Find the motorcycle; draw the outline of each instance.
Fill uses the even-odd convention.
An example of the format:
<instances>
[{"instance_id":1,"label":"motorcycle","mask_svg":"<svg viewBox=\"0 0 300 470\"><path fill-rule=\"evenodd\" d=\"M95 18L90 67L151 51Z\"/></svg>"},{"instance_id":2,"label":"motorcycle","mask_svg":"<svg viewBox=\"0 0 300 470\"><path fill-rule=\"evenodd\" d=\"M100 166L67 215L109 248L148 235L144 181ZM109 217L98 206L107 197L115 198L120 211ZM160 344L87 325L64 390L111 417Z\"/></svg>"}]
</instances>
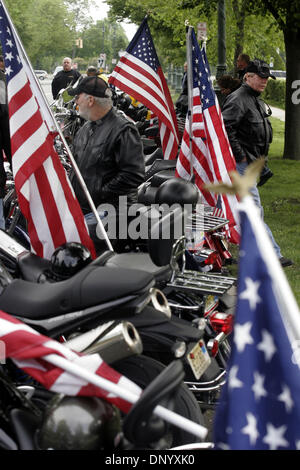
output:
<instances>
[{"instance_id":1,"label":"motorcycle","mask_svg":"<svg viewBox=\"0 0 300 470\"><path fill-rule=\"evenodd\" d=\"M183 371L181 363L177 361L172 363L147 386L139 399L131 408L130 412L125 416L114 406L102 399L94 397L70 397L44 390L44 395L35 395L35 388L31 386L17 385L10 377L5 366L0 366L0 450L95 450L116 451L146 449L152 450L169 449L175 443L181 445L176 436L176 430L164 420L155 416L153 412L156 405L161 405L177 412L178 397L183 376ZM205 449L207 444L202 444Z\"/></svg>"},{"instance_id":2,"label":"motorcycle","mask_svg":"<svg viewBox=\"0 0 300 470\"><path fill-rule=\"evenodd\" d=\"M207 392L214 391L215 397L224 382L224 359L220 365L219 357L222 353L217 348L224 349L229 328L220 335L214 330L214 325L218 323L215 308L217 304L215 297L213 305L207 306L211 301L212 279L206 275L196 279L196 273L184 273L180 276L177 271L176 253L180 253L180 245L173 251L174 239L170 238L166 240L157 240L150 238L150 252L154 257L153 262L147 253L134 253L116 254L106 252L87 266L108 266L112 268L112 277L117 265L119 270L131 268L139 269L142 277L148 269L149 275L154 276L157 287L162 287L170 302L173 312L180 318L172 317L173 328L177 322L176 328L169 338L171 324L164 325L160 318L156 319L151 314L151 320L147 319L147 315L127 319L137 326L143 340L144 348L151 357L167 364L173 359L170 352L178 347L176 354L180 354L179 350L182 347L185 355L185 339L196 341L194 327L192 335L183 339L184 330L182 325L177 321L189 320L186 325L194 325L205 333L204 343L209 342L212 354L210 367L200 375L191 374L191 367L187 367L187 381L198 399L201 395L201 400L205 405ZM0 257L6 266L10 266L12 273L32 282L39 282L51 279L59 274L57 268L50 270L48 261L40 259L16 243L12 247L13 241L9 238L5 241L7 235L2 232L0 236ZM220 283L216 293L225 293L235 280L218 277L214 282ZM158 293L155 298L155 305L157 309L166 307L167 303L162 294ZM162 228L166 223L170 223L168 215L157 223ZM119 289L114 285L122 280L117 277L111 280L111 289ZM186 357L199 356L199 351L189 351L190 355L186 352ZM5 245L10 245L12 256L8 257L8 250L4 250ZM5 311L10 306L2 305L0 297L0 305ZM223 314L224 322L229 321L230 317ZM181 216L181 211L177 211L177 223ZM191 305L191 290L194 294L193 305ZM214 403L210 395L209 403L214 407ZM154 337L160 340L156 343L152 342ZM183 276L188 276L190 280L186 279L182 282ZM61 324L58 329L64 334ZM20 300L20 304L24 305L24 300ZM45 333L51 336L51 330ZM207 311L207 318L202 318ZM201 381L206 382L203 388ZM177 295L181 292L181 300ZM54 326L53 318L50 325ZM175 218L171 222L176 224ZM132 273L128 269L128 276ZM153 232L159 229L154 227ZM28 322L28 318L22 320Z\"/></svg>"}]
</instances>

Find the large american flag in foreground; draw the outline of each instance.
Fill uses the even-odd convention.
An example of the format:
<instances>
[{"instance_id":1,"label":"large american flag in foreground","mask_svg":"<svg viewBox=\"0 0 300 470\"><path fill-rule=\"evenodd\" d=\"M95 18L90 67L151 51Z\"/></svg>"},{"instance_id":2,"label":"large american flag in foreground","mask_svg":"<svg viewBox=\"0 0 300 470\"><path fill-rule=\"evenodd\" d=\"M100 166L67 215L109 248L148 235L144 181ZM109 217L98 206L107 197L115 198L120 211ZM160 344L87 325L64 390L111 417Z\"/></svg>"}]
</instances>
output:
<instances>
[{"instance_id":1,"label":"large american flag in foreground","mask_svg":"<svg viewBox=\"0 0 300 470\"><path fill-rule=\"evenodd\" d=\"M242 208L241 217L241 235L238 297L231 356L228 366L228 378L221 395L214 422L214 438L217 448L239 450L271 450L300 449L300 373L299 366L300 338L291 341L284 319L283 310L277 300L279 288L274 283L276 266L271 273L263 257L276 257L265 244L261 245L246 212ZM300 316L297 307L293 307L294 312L299 329ZM278 273L284 275L277 259ZM284 296L288 295L288 289L282 286ZM257 213L257 219L261 219Z\"/></svg>"},{"instance_id":2,"label":"large american flag in foreground","mask_svg":"<svg viewBox=\"0 0 300 470\"><path fill-rule=\"evenodd\" d=\"M53 118L37 85L26 59L23 55L18 37L14 33L14 28L4 9L2 2L0 2L0 29L2 47L6 69L9 109L13 172L20 208L27 220L29 233L32 249L38 256L50 258L55 248L68 241L82 242L94 255L94 247L87 230L81 209L71 187L64 169L53 146L55 134L53 131L55 127Z\"/></svg>"},{"instance_id":3,"label":"large american flag in foreground","mask_svg":"<svg viewBox=\"0 0 300 470\"><path fill-rule=\"evenodd\" d=\"M97 396L105 399L115 405L123 411L128 412L131 406L130 403L104 390L49 363L42 357L52 354L58 355L84 368L84 369L94 373L130 391L138 396L141 392L141 389L131 381L114 370L105 363L98 354L81 356L67 348L62 344L38 333L35 330L0 310L0 339L5 347L0 349L5 351L5 356L11 358L18 367L22 369L48 389L54 392L68 395Z\"/></svg>"},{"instance_id":4,"label":"large american flag in foreground","mask_svg":"<svg viewBox=\"0 0 300 470\"><path fill-rule=\"evenodd\" d=\"M205 204L214 207L217 203L217 196L203 189L204 184L220 182L230 184L229 172L235 170L235 162L225 129L221 112L212 84L205 52L200 50L194 31L190 26L187 45L191 52L191 71L193 80L192 101L192 116L191 131L188 115L181 145L180 153L177 161L176 176L189 180L191 176L190 164L191 160L196 184L200 190ZM221 195L221 204L224 217L229 220L230 242L239 243L237 208L238 202L236 195Z\"/></svg>"},{"instance_id":5,"label":"large american flag in foreground","mask_svg":"<svg viewBox=\"0 0 300 470\"><path fill-rule=\"evenodd\" d=\"M177 121L174 107L166 81L158 59L157 55L146 18L145 18L136 33L120 60L112 72L109 82L144 104L159 119L160 136L163 153L165 159L173 159L177 157L179 143L178 134Z\"/></svg>"}]
</instances>

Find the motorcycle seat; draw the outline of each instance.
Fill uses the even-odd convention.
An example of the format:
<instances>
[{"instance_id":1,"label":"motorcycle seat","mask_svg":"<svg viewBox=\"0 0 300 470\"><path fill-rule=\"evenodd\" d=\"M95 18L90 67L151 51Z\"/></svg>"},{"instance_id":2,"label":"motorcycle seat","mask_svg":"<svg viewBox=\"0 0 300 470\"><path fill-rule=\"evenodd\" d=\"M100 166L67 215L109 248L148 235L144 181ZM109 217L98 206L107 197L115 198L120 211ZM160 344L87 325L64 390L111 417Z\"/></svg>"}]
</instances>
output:
<instances>
[{"instance_id":1,"label":"motorcycle seat","mask_svg":"<svg viewBox=\"0 0 300 470\"><path fill-rule=\"evenodd\" d=\"M152 274L156 282L168 281L171 278L172 272L170 265L158 266L152 261L150 255L147 253L138 252L140 253L120 253L118 254L110 252L106 252L94 261L92 262L101 266L106 266L112 268L130 268L136 270L140 270Z\"/></svg>"},{"instance_id":2,"label":"motorcycle seat","mask_svg":"<svg viewBox=\"0 0 300 470\"><path fill-rule=\"evenodd\" d=\"M163 148L159 147L151 154L149 154L145 156L145 166L147 166L152 165L155 161L155 160L159 159L163 159L164 158L163 154L162 149Z\"/></svg>"},{"instance_id":3,"label":"motorcycle seat","mask_svg":"<svg viewBox=\"0 0 300 470\"><path fill-rule=\"evenodd\" d=\"M167 160L159 159L157 158L152 164L149 168L148 164L145 177L145 181L150 180L148 179L152 178L151 183L152 185L157 187L163 182L171 177L174 177L175 173L176 165L176 160ZM159 183L160 184L153 184L152 182L155 177L158 173L162 173L164 174L164 178L160 178ZM169 173L172 175L173 176L169 176ZM168 174L166 173L168 170L169 172Z\"/></svg>"},{"instance_id":4,"label":"motorcycle seat","mask_svg":"<svg viewBox=\"0 0 300 470\"><path fill-rule=\"evenodd\" d=\"M154 278L156 282L165 282L169 281L172 275L171 261L174 244L184 233L184 212L179 206L174 209L167 211L153 222L149 231L147 242L148 248L148 252L121 253L105 252L102 255L92 262L92 264L118 268L132 268L150 273ZM150 213L150 218L149 222L151 222L151 212L143 214L147 217Z\"/></svg>"},{"instance_id":5,"label":"motorcycle seat","mask_svg":"<svg viewBox=\"0 0 300 470\"><path fill-rule=\"evenodd\" d=\"M131 269L104 267L90 264L85 268L71 278L60 282L39 284L18 279L13 280L2 292L0 296L0 309L12 315L30 319L42 319L55 317L70 312L75 312L128 296L138 296L146 292L154 285L153 276L149 273Z\"/></svg>"},{"instance_id":6,"label":"motorcycle seat","mask_svg":"<svg viewBox=\"0 0 300 470\"><path fill-rule=\"evenodd\" d=\"M158 187L166 181L170 180L175 178L175 170L176 166L172 166L174 167L167 167L164 169L155 173L151 181L151 185L155 187ZM175 160L171 161L174 162L174 161Z\"/></svg>"}]
</instances>

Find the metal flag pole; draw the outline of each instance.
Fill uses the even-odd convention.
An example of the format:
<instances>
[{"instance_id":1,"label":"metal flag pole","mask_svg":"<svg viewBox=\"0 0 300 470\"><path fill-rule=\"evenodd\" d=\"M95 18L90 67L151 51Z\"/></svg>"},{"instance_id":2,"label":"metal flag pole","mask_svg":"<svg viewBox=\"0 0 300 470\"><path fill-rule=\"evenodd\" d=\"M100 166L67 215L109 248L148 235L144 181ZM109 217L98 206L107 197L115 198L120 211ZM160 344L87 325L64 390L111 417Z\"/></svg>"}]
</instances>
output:
<instances>
[{"instance_id":1,"label":"metal flag pole","mask_svg":"<svg viewBox=\"0 0 300 470\"><path fill-rule=\"evenodd\" d=\"M189 134L189 140L190 160L189 158L190 164L190 180L192 181L194 177L193 168L193 160L192 141L193 143L192 134L192 130L193 108L193 76L191 42L191 37L192 27L189 26L186 20L186 51L187 71L188 105Z\"/></svg>"},{"instance_id":2,"label":"metal flag pole","mask_svg":"<svg viewBox=\"0 0 300 470\"><path fill-rule=\"evenodd\" d=\"M14 35L19 52L25 60L26 69L30 71L30 75L34 84L33 90L40 96L41 102L39 102L42 111L50 132L57 132L59 135L66 149L67 153L79 182L86 196L88 202L99 226L102 235L105 240L109 250L114 251L110 241L89 192L75 160L63 134L50 108L44 92L34 72L33 68L22 43L12 21L7 9L3 0L2 1L3 8L10 23L10 26Z\"/></svg>"},{"instance_id":3,"label":"metal flag pole","mask_svg":"<svg viewBox=\"0 0 300 470\"><path fill-rule=\"evenodd\" d=\"M69 360L66 359L61 356L54 354L43 356L43 359L63 369L68 372L89 382L131 403L135 403L139 398L139 396L130 391L95 374ZM206 437L208 430L204 427L158 404L154 409L154 413L158 416L170 423L185 430L186 431L193 434L202 440Z\"/></svg>"}]
</instances>

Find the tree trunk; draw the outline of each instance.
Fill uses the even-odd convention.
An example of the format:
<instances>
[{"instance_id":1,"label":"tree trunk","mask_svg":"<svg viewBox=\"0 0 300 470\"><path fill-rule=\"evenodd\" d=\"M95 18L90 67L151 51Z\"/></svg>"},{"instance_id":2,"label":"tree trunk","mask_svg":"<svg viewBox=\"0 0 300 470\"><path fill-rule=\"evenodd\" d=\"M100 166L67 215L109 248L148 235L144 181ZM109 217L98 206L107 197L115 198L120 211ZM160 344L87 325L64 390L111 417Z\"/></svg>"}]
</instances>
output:
<instances>
[{"instance_id":1,"label":"tree trunk","mask_svg":"<svg viewBox=\"0 0 300 470\"><path fill-rule=\"evenodd\" d=\"M234 58L234 62L235 72L237 76L237 71L236 62L239 55L243 52L244 40L245 30L244 32L245 26L246 6L247 0L243 0L240 2L237 0L233 0L232 3L234 15L235 15L236 23L235 45Z\"/></svg>"},{"instance_id":2,"label":"tree trunk","mask_svg":"<svg viewBox=\"0 0 300 470\"><path fill-rule=\"evenodd\" d=\"M300 160L300 89L300 28L297 31L285 30L284 34L286 53L286 68L287 72L286 81L286 97L285 108L286 112L285 125L285 141L283 158L285 159Z\"/></svg>"}]
</instances>

